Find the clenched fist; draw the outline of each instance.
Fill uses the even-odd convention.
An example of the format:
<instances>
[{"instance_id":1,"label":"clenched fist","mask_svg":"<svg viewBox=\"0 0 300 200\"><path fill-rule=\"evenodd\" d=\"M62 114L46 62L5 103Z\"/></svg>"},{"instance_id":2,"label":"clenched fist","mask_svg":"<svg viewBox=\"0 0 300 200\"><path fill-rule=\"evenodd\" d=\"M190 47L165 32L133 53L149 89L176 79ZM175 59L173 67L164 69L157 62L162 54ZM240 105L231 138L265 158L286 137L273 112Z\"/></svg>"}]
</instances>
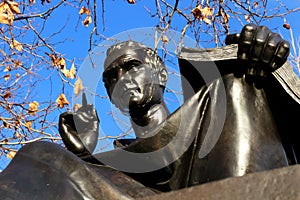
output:
<instances>
[{"instance_id":1,"label":"clenched fist","mask_svg":"<svg viewBox=\"0 0 300 200\"><path fill-rule=\"evenodd\" d=\"M232 34L227 36L225 42L227 45L237 43L238 45L238 59L241 61L246 63L246 66L243 70L243 74L245 74L246 78L250 79L254 82L257 80L261 80L283 65L286 61L290 51L290 47L289 43L285 40L278 34L270 31L269 27L263 26L257 26L253 24L249 24L244 26L240 34Z\"/></svg>"},{"instance_id":2,"label":"clenched fist","mask_svg":"<svg viewBox=\"0 0 300 200\"><path fill-rule=\"evenodd\" d=\"M59 120L59 132L66 147L69 150L80 157L91 154L90 152L93 152L96 146L99 133L98 134L99 128L99 119L96 111L93 105L88 105L87 103L85 94L83 92L82 101L82 106L75 112L66 112L61 114Z\"/></svg>"}]
</instances>

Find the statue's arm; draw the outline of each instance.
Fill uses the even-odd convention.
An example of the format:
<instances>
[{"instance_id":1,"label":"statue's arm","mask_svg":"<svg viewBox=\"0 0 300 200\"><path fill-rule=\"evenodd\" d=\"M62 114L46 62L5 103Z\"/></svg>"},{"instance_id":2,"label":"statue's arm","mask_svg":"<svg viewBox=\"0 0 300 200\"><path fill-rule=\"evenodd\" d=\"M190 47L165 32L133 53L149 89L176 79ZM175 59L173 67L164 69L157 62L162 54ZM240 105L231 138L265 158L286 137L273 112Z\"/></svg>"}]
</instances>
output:
<instances>
[{"instance_id":1,"label":"statue's arm","mask_svg":"<svg viewBox=\"0 0 300 200\"><path fill-rule=\"evenodd\" d=\"M69 150L80 157L83 156L90 155L94 150L96 146L99 133L98 134L99 128L99 119L96 110L93 106L86 103L85 95L83 95L83 102L82 106L75 112L66 112L61 114L59 118L59 132L66 147Z\"/></svg>"}]
</instances>

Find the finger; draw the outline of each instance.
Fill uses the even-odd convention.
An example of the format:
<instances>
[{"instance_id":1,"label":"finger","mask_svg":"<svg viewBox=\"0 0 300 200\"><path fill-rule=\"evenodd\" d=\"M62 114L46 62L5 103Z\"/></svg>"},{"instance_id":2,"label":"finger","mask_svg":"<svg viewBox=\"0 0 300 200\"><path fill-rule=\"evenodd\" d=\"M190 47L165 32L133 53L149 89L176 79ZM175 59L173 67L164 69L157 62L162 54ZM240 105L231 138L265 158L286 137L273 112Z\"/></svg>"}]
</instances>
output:
<instances>
[{"instance_id":1,"label":"finger","mask_svg":"<svg viewBox=\"0 0 300 200\"><path fill-rule=\"evenodd\" d=\"M98 123L100 121L96 110L97 109L93 108L91 114L92 117L93 115L93 118L97 120Z\"/></svg>"},{"instance_id":2,"label":"finger","mask_svg":"<svg viewBox=\"0 0 300 200\"><path fill-rule=\"evenodd\" d=\"M246 74L254 77L264 77L266 76L266 72L264 68L261 64L262 63L256 62L254 63L252 63L250 67L247 69Z\"/></svg>"},{"instance_id":3,"label":"finger","mask_svg":"<svg viewBox=\"0 0 300 200\"><path fill-rule=\"evenodd\" d=\"M82 105L83 107L87 106L87 100L85 92L83 92L82 95Z\"/></svg>"},{"instance_id":4,"label":"finger","mask_svg":"<svg viewBox=\"0 0 300 200\"><path fill-rule=\"evenodd\" d=\"M267 64L269 66L271 66L271 61L272 61L275 54L276 50L278 46L278 45L282 39L280 35L276 33L270 33L264 49L264 51L262 55L262 60L261 58L262 63Z\"/></svg>"},{"instance_id":5,"label":"finger","mask_svg":"<svg viewBox=\"0 0 300 200\"><path fill-rule=\"evenodd\" d=\"M251 60L255 62L259 61L261 56L264 49L265 44L267 40L268 36L271 31L265 26L259 26L256 30L253 39L251 53Z\"/></svg>"},{"instance_id":6,"label":"finger","mask_svg":"<svg viewBox=\"0 0 300 200\"><path fill-rule=\"evenodd\" d=\"M240 34L239 33L237 34L230 34L226 36L225 40L225 44L227 45L234 44L238 44L240 38Z\"/></svg>"},{"instance_id":7,"label":"finger","mask_svg":"<svg viewBox=\"0 0 300 200\"><path fill-rule=\"evenodd\" d=\"M271 61L271 66L273 70L275 70L281 66L285 62L286 62L288 56L290 51L290 46L288 41L284 40L279 43L274 57L272 63Z\"/></svg>"},{"instance_id":8,"label":"finger","mask_svg":"<svg viewBox=\"0 0 300 200\"><path fill-rule=\"evenodd\" d=\"M93 121L95 117L94 116L87 112L79 112L78 114L77 112L75 116L74 114L75 122L79 122L85 124L90 123L90 121Z\"/></svg>"},{"instance_id":9,"label":"finger","mask_svg":"<svg viewBox=\"0 0 300 200\"><path fill-rule=\"evenodd\" d=\"M250 49L252 45L252 41L255 33L256 27L257 26L253 24L249 24L245 26L244 26L241 32L239 41L238 54L238 58L242 60L248 60L248 55L250 51Z\"/></svg>"}]
</instances>

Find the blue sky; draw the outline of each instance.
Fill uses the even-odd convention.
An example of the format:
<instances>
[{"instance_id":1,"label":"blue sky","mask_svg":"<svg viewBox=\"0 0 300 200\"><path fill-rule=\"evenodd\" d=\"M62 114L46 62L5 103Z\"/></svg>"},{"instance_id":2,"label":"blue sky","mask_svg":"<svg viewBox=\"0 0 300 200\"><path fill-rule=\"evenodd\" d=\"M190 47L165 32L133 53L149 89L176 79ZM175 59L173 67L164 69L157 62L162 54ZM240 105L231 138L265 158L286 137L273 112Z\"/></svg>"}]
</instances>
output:
<instances>
[{"instance_id":1,"label":"blue sky","mask_svg":"<svg viewBox=\"0 0 300 200\"><path fill-rule=\"evenodd\" d=\"M76 68L84 71L84 61L88 55L89 43L88 39L92 30L91 26L88 28L84 27L78 19L78 10L69 6L62 6L53 12L48 20L41 37L48 37L51 33L60 31L60 34L55 35L52 39L53 42L59 42L56 46L55 51L63 53L63 56L68 59L67 66L70 67L72 60L75 60ZM154 27L159 23L156 17L151 18L146 9L155 14L155 6L154 1L147 1L137 0L136 5L128 4L125 0L121 1L105 1L104 23L106 28L102 27L101 6L101 2L98 2L98 24L99 33L106 37L111 37L127 31L145 27ZM128 130L128 121L112 107L107 98L95 98L89 95L89 102L95 102L101 122L100 123L102 133L106 135L117 135ZM52 84L52 89L53 101L61 92L61 82L58 77L54 76L51 80L40 85L36 89L36 98L42 100L49 95L49 89ZM290 32L282 27L283 19L278 17L269 21L265 21L260 25L266 25L276 32L282 34L284 38L290 41ZM300 36L299 22L300 12L286 16L287 23L290 23L295 37ZM176 95L169 93L166 99L171 111L177 108L181 104L182 100L178 100ZM181 27L175 31L180 31L184 23L184 18L175 16L173 20L172 25L176 27ZM98 150L107 150L112 148L110 140L99 141ZM283 0L284 5L292 8L300 7L300 1L295 1ZM101 77L97 88L97 92L102 96L107 96L102 86ZM112 108L116 116L121 118L120 120L126 123L125 125L122 123L113 119L109 113ZM54 0L49 5L39 6L39 9L48 9L60 1ZM232 30L241 30L242 26L238 23L230 23ZM171 76L170 81L172 84L181 82L179 78L175 76ZM71 87L66 87L64 91L68 96L72 96L73 91ZM0 160L0 169L4 168L10 160ZM66 111L62 109L51 117L57 122L59 113ZM94 36L95 42L101 44L103 41L100 36ZM269 5L270 9L276 4L276 0L270 0ZM184 7L189 6L189 1L181 1L180 4L185 3ZM88 76L86 80L82 83L88 86ZM187 35L193 38L192 32L188 32ZM170 66L170 69L179 70L174 66ZM202 43L203 47L210 47L210 45L206 46ZM132 37L129 33L128 40ZM149 37L146 32L145 37ZM74 98L74 103L78 100ZM72 108L73 104L68 107ZM229 19L234 21L234 18Z\"/></svg>"}]
</instances>

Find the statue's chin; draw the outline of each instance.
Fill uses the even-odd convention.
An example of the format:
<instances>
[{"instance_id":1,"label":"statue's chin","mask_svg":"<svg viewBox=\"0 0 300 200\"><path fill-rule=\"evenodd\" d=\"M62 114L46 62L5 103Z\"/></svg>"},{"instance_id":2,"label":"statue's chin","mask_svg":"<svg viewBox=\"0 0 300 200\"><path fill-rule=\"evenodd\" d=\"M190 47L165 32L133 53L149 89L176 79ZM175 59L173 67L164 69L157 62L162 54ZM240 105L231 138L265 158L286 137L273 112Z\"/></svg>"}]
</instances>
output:
<instances>
[{"instance_id":1,"label":"statue's chin","mask_svg":"<svg viewBox=\"0 0 300 200\"><path fill-rule=\"evenodd\" d=\"M129 108L136 107L141 107L143 104L143 100L141 99L144 99L139 96L132 96L129 100Z\"/></svg>"}]
</instances>

